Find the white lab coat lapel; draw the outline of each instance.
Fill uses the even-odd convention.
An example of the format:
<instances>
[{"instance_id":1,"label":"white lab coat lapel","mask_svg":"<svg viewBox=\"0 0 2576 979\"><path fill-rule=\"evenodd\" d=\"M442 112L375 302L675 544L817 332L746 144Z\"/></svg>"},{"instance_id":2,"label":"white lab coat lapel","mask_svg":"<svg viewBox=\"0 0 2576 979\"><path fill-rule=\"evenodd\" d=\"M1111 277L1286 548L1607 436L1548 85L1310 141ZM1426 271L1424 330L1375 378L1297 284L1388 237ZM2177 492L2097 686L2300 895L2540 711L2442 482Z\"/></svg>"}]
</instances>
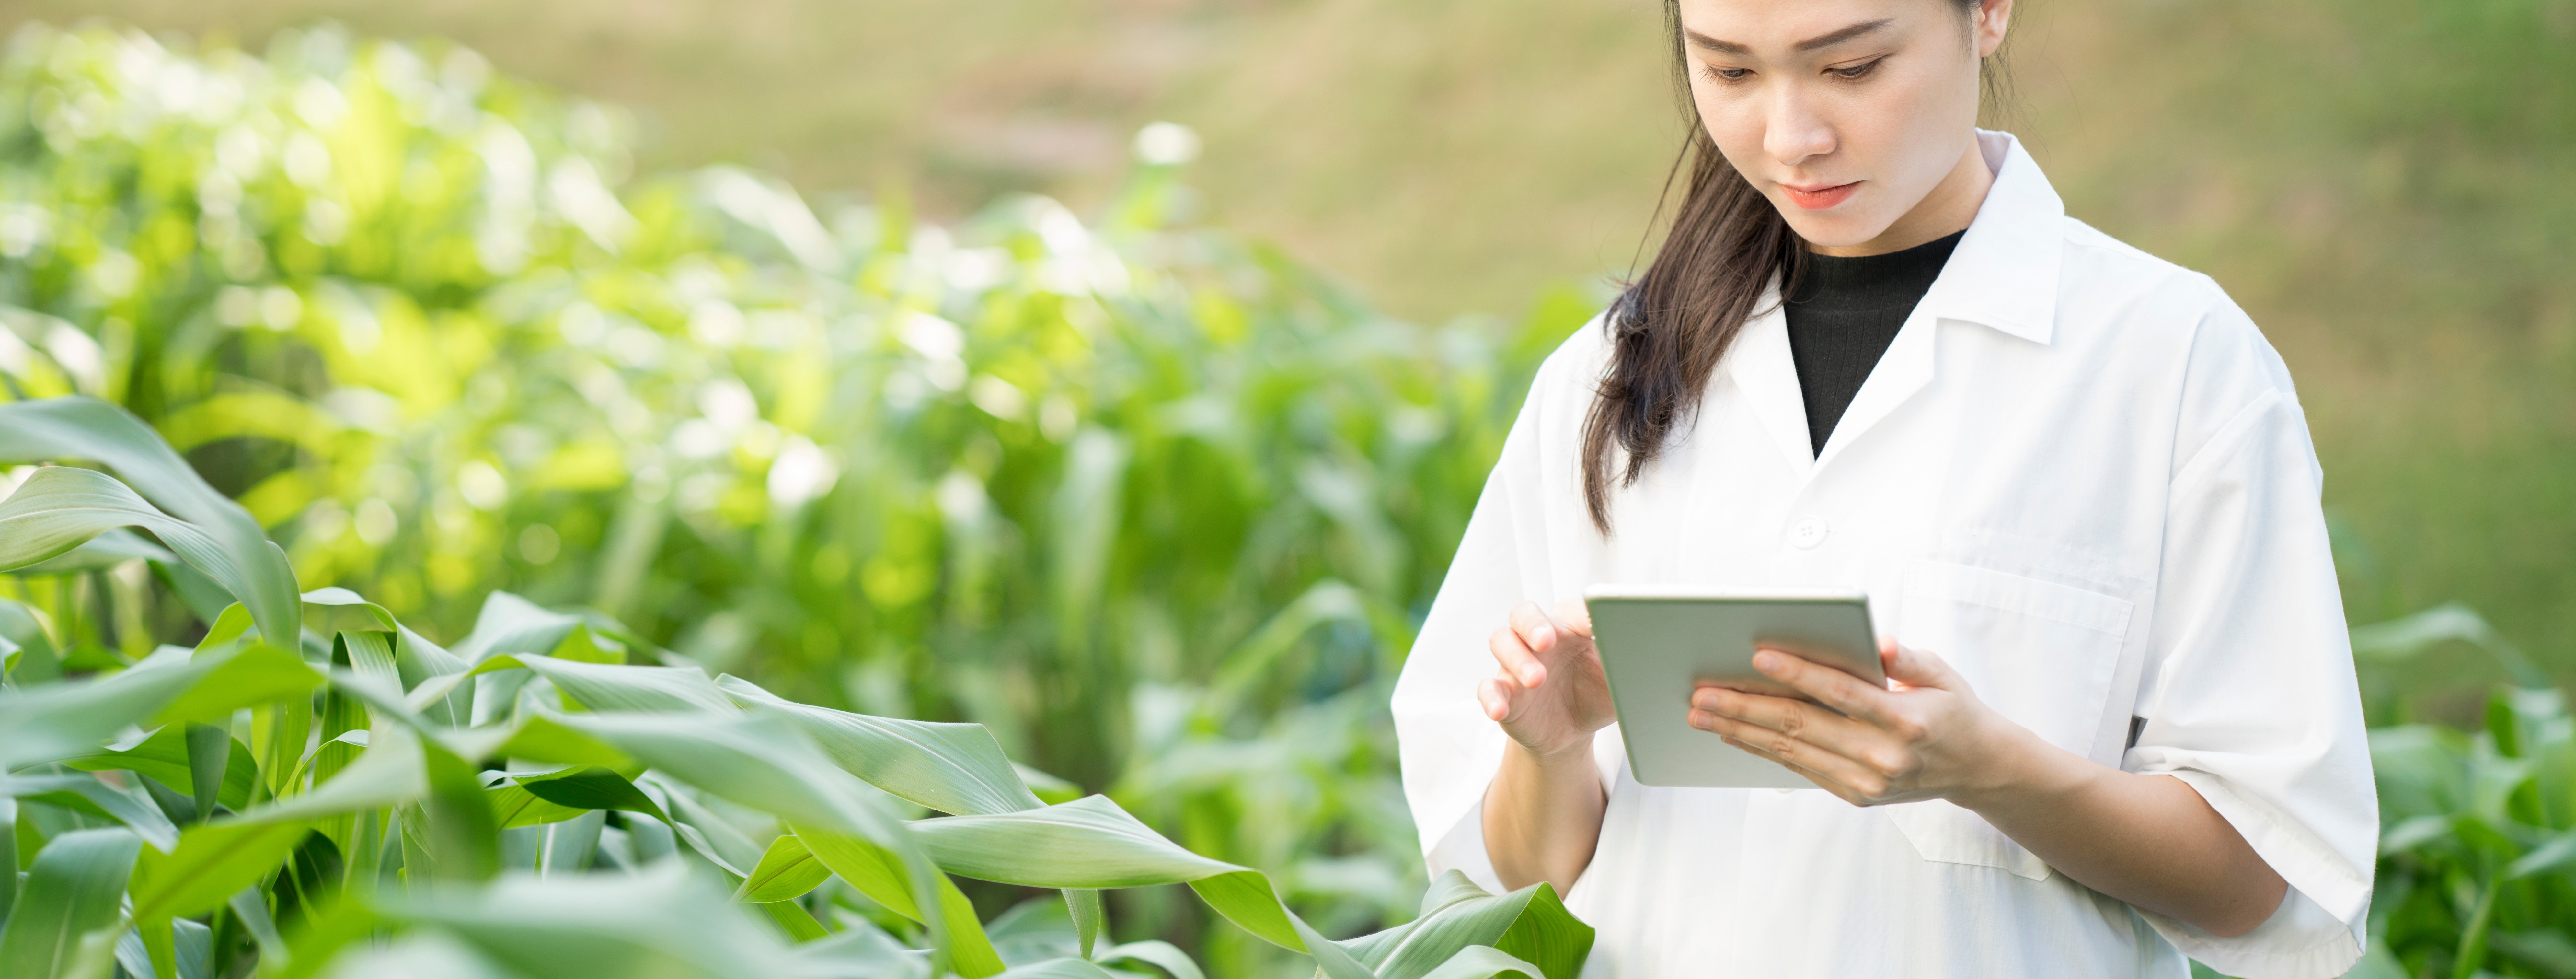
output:
<instances>
[{"instance_id":1,"label":"white lab coat lapel","mask_svg":"<svg viewBox=\"0 0 2576 979\"><path fill-rule=\"evenodd\" d=\"M1937 337L1944 319L1981 324L2044 346L2051 341L2062 239L2063 204L2022 147L2007 135L1980 133L1981 148L1996 172L1994 184L1953 254L1838 421L1814 466L1821 470L1935 379Z\"/></svg>"},{"instance_id":2,"label":"white lab coat lapel","mask_svg":"<svg viewBox=\"0 0 2576 979\"><path fill-rule=\"evenodd\" d=\"M1815 464L1818 470L1832 463L1851 443L1888 416L1930 382L1935 374L1937 322L1919 309L1910 316L1872 370L1835 426Z\"/></svg>"},{"instance_id":3,"label":"white lab coat lapel","mask_svg":"<svg viewBox=\"0 0 2576 979\"><path fill-rule=\"evenodd\" d=\"M1722 359L1726 374L1742 394L1750 410L1771 437L1790 469L1803 481L1813 468L1814 457L1779 291L1779 282L1776 275L1759 303L1756 315L1745 324Z\"/></svg>"}]
</instances>

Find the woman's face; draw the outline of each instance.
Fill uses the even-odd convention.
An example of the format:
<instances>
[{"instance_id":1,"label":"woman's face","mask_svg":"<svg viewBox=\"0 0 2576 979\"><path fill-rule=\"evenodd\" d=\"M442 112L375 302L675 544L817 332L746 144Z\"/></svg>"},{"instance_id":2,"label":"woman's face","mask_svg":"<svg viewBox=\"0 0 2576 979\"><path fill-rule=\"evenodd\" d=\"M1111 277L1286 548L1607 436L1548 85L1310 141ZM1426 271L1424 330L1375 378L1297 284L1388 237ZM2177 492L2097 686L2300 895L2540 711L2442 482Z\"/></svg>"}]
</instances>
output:
<instances>
[{"instance_id":1,"label":"woman's face","mask_svg":"<svg viewBox=\"0 0 2576 979\"><path fill-rule=\"evenodd\" d=\"M1726 159L1780 210L1794 230L1816 248L1848 248L1875 241L1961 166L1971 148L1979 95L1979 59L2000 45L2011 0L1987 0L1970 14L1949 0L1678 0L1691 88L1702 123Z\"/></svg>"}]
</instances>

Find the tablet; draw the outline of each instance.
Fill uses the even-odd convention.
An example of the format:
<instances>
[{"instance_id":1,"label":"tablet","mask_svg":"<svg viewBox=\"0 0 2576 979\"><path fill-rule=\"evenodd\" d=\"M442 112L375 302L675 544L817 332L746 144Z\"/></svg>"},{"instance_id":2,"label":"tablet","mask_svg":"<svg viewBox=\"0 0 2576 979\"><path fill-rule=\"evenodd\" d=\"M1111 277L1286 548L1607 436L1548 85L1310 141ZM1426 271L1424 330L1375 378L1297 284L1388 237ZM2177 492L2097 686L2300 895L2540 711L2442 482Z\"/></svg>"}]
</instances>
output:
<instances>
[{"instance_id":1,"label":"tablet","mask_svg":"<svg viewBox=\"0 0 2576 979\"><path fill-rule=\"evenodd\" d=\"M1815 784L1778 763L1729 746L1713 734L1690 726L1686 719L1692 691L1703 679L1750 691L1794 696L1795 692L1760 675L1750 664L1757 645L1786 650L1884 687L1885 682L1865 596L1856 592L1724 589L1599 585L1586 589L1585 598L1634 779L1648 786L1813 788Z\"/></svg>"}]
</instances>

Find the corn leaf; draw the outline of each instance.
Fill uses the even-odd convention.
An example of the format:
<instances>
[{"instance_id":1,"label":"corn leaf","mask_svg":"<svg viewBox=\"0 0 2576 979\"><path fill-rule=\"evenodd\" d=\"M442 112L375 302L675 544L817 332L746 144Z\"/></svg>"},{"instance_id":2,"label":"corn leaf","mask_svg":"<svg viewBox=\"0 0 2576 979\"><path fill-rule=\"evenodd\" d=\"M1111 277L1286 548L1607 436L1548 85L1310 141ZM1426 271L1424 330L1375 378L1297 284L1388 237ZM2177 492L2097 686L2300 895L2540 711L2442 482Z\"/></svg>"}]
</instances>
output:
<instances>
[{"instance_id":1,"label":"corn leaf","mask_svg":"<svg viewBox=\"0 0 2576 979\"><path fill-rule=\"evenodd\" d=\"M1094 957L1095 961L1109 963L1130 961L1148 964L1161 969L1175 979L1205 979L1204 974L1193 960L1178 948L1160 940L1146 940L1112 946Z\"/></svg>"},{"instance_id":2,"label":"corn leaf","mask_svg":"<svg viewBox=\"0 0 2576 979\"><path fill-rule=\"evenodd\" d=\"M1461 949L1449 959L1423 975L1423 979L1495 979L1507 976L1519 979L1541 979L1542 971L1539 967L1491 947L1472 945Z\"/></svg>"},{"instance_id":3,"label":"corn leaf","mask_svg":"<svg viewBox=\"0 0 2576 979\"><path fill-rule=\"evenodd\" d=\"M221 661L217 657L177 665L130 669L109 679L0 690L0 773L41 762L94 754L116 732L144 720L181 695Z\"/></svg>"},{"instance_id":4,"label":"corn leaf","mask_svg":"<svg viewBox=\"0 0 2576 979\"><path fill-rule=\"evenodd\" d=\"M1568 913L1549 886L1543 883L1502 895L1490 895L1454 870L1435 880L1425 898L1421 915L1410 923L1343 944L1358 960L1374 969L1382 979L1422 979L1470 946L1492 946L1505 953L1537 962L1546 979L1572 979L1591 949L1594 931Z\"/></svg>"},{"instance_id":5,"label":"corn leaf","mask_svg":"<svg viewBox=\"0 0 2576 979\"><path fill-rule=\"evenodd\" d=\"M268 541L261 526L248 512L209 485L149 427L122 408L85 396L72 396L0 404L0 460L28 462L69 458L94 460L119 473L158 509L144 506L167 526L189 528L187 543L163 533L164 527L144 523L174 551L232 591L270 636L296 636L301 634L301 605L293 571L282 551ZM100 492L94 481L70 476L88 489L92 499L132 516L140 515L113 492ZM28 562L0 558L0 568ZM0 532L0 541L11 540L17 534ZM208 550L191 553L200 540Z\"/></svg>"},{"instance_id":6,"label":"corn leaf","mask_svg":"<svg viewBox=\"0 0 2576 979\"><path fill-rule=\"evenodd\" d=\"M1101 888L1188 882L1213 909L1257 936L1293 950L1307 950L1265 876L1250 869L1199 856L1161 837L1102 795L1050 807L1003 814L927 819L910 824L923 847L942 868L965 876L1017 885L1062 888Z\"/></svg>"},{"instance_id":7,"label":"corn leaf","mask_svg":"<svg viewBox=\"0 0 2576 979\"><path fill-rule=\"evenodd\" d=\"M582 766L548 774L515 778L516 783L537 797L562 806L585 810L622 810L644 813L666 822L672 821L662 807L623 776L607 768L599 766Z\"/></svg>"},{"instance_id":8,"label":"corn leaf","mask_svg":"<svg viewBox=\"0 0 2576 979\"><path fill-rule=\"evenodd\" d=\"M811 891L831 876L831 870L815 857L798 836L789 832L781 835L769 845L750 875L746 877L737 895L738 899L754 902L771 902L791 900Z\"/></svg>"},{"instance_id":9,"label":"corn leaf","mask_svg":"<svg viewBox=\"0 0 2576 979\"><path fill-rule=\"evenodd\" d=\"M517 657L517 661L552 682L557 689L591 711L736 713L739 709L696 667L655 667L602 664L532 655Z\"/></svg>"},{"instance_id":10,"label":"corn leaf","mask_svg":"<svg viewBox=\"0 0 2576 979\"><path fill-rule=\"evenodd\" d=\"M166 726L142 742L122 751L108 751L62 761L68 767L89 771L127 770L154 779L182 794L195 795L196 791L184 732ZM222 806L239 811L247 806L258 771L249 748L238 740L229 739L229 756L215 801Z\"/></svg>"},{"instance_id":11,"label":"corn leaf","mask_svg":"<svg viewBox=\"0 0 2576 979\"><path fill-rule=\"evenodd\" d=\"M270 878L311 828L301 821L227 822L191 826L182 832L178 847L166 855L147 851L135 867L132 891L135 919L143 921L205 914L222 905L235 892Z\"/></svg>"},{"instance_id":12,"label":"corn leaf","mask_svg":"<svg viewBox=\"0 0 2576 979\"><path fill-rule=\"evenodd\" d=\"M193 662L203 661L209 671L204 677L153 715L152 722L157 725L182 725L188 722L227 722L235 711L301 696L326 681L325 675L304 662L300 657L263 642L252 642L227 650L218 649L200 653Z\"/></svg>"},{"instance_id":13,"label":"corn leaf","mask_svg":"<svg viewBox=\"0 0 2576 979\"><path fill-rule=\"evenodd\" d=\"M139 789L122 789L106 784L93 775L70 775L0 776L0 794L73 809L121 822L153 847L166 853L176 845L180 831L170 818Z\"/></svg>"},{"instance_id":14,"label":"corn leaf","mask_svg":"<svg viewBox=\"0 0 2576 979\"><path fill-rule=\"evenodd\" d=\"M1067 957L1051 959L1011 968L999 974L999 979L1118 979L1114 974L1087 960Z\"/></svg>"},{"instance_id":15,"label":"corn leaf","mask_svg":"<svg viewBox=\"0 0 2576 979\"><path fill-rule=\"evenodd\" d=\"M747 708L773 712L790 720L813 740L836 765L893 795L934 810L959 815L985 815L1039 808L1045 805L1029 790L988 730L977 724L948 724L876 717L793 703L729 675L716 681L722 692Z\"/></svg>"},{"instance_id":16,"label":"corn leaf","mask_svg":"<svg viewBox=\"0 0 2576 979\"><path fill-rule=\"evenodd\" d=\"M581 616L547 610L509 592L495 591L488 595L472 632L451 651L466 663L478 663L494 655L525 653L586 662L621 663L626 658L623 645L594 635Z\"/></svg>"},{"instance_id":17,"label":"corn leaf","mask_svg":"<svg viewBox=\"0 0 2576 979\"><path fill-rule=\"evenodd\" d=\"M717 887L688 875L685 865L672 861L634 875L510 877L480 888L446 886L378 897L380 914L450 934L519 974L541 976L641 976L767 979L796 973L785 946Z\"/></svg>"},{"instance_id":18,"label":"corn leaf","mask_svg":"<svg viewBox=\"0 0 2576 979\"><path fill-rule=\"evenodd\" d=\"M142 841L136 835L121 828L71 831L53 838L36 855L16 907L0 931L0 976L36 978L65 975L79 953L82 936L114 923Z\"/></svg>"}]
</instances>

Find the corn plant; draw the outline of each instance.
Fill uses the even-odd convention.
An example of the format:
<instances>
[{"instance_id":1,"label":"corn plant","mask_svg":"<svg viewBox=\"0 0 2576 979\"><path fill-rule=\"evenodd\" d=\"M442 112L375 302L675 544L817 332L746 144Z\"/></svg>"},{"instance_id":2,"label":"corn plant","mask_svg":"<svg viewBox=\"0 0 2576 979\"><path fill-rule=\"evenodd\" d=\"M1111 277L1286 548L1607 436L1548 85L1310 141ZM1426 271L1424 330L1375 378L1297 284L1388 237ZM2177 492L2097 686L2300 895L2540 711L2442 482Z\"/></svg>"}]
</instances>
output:
<instances>
[{"instance_id":1,"label":"corn plant","mask_svg":"<svg viewBox=\"0 0 2576 979\"><path fill-rule=\"evenodd\" d=\"M2486 703L2483 730L2468 732L2437 724L2417 723L2374 729L2370 736L2383 822L2381 856L2370 917L2371 953L2358 975L2392 978L2402 976L2576 976L2576 792L2576 718L2571 718L2564 692L2547 686L2545 673L2467 607L2448 604L2394 621L2354 629L2354 645L2369 689L2383 672L2450 644L2481 650L2518 683L2496 690Z\"/></svg>"},{"instance_id":2,"label":"corn plant","mask_svg":"<svg viewBox=\"0 0 2576 979\"><path fill-rule=\"evenodd\" d=\"M656 650L604 616L553 612L503 592L489 597L470 635L443 649L346 588L302 592L281 551L133 415L78 396L0 404L0 460L87 459L109 470L43 465L0 502L0 571L143 562L189 569L232 598L194 647L162 646L130 666L68 679L39 608L0 602L9 689L0 692L0 761L11 865L0 879L0 970L13 977L435 974L555 976L1100 976L1143 968L1195 979L1199 967L1164 942L1102 943L1102 889L1185 883L1214 912L1257 938L1312 957L1321 976L1572 979L1591 937L1544 884L1496 897L1453 875L1435 883L1414 922L1355 940L1331 942L1287 907L1263 872L1195 854L1158 835L1104 795L1045 801L984 727L869 716L796 703L737 678L651 662ZM1063 893L984 923L950 875Z\"/></svg>"},{"instance_id":3,"label":"corn plant","mask_svg":"<svg viewBox=\"0 0 2576 979\"><path fill-rule=\"evenodd\" d=\"M1140 135L1135 175L1092 221L1043 198L1011 197L954 229L913 220L899 198L812 197L742 168L634 176L618 112L519 84L461 48L358 40L328 28L282 33L262 58L221 48L194 54L135 32L29 28L0 63L0 398L92 394L132 409L275 535L302 581L357 590L431 637L465 635L491 590L598 609L675 655L827 707L983 724L1009 752L1109 796L1195 850L1273 868L1296 904L1334 931L1401 921L1426 883L1396 785L1384 697L1537 357L1588 313L1579 296L1554 296L1518 331L1471 321L1436 330L1391 321L1286 258L1185 223L1188 131L1163 125ZM188 571L132 564L27 580L17 597L53 610L75 667L123 667L192 632L230 600ZM1245 975L1270 969L1278 953L1167 889L1127 895L1122 917Z\"/></svg>"}]
</instances>

